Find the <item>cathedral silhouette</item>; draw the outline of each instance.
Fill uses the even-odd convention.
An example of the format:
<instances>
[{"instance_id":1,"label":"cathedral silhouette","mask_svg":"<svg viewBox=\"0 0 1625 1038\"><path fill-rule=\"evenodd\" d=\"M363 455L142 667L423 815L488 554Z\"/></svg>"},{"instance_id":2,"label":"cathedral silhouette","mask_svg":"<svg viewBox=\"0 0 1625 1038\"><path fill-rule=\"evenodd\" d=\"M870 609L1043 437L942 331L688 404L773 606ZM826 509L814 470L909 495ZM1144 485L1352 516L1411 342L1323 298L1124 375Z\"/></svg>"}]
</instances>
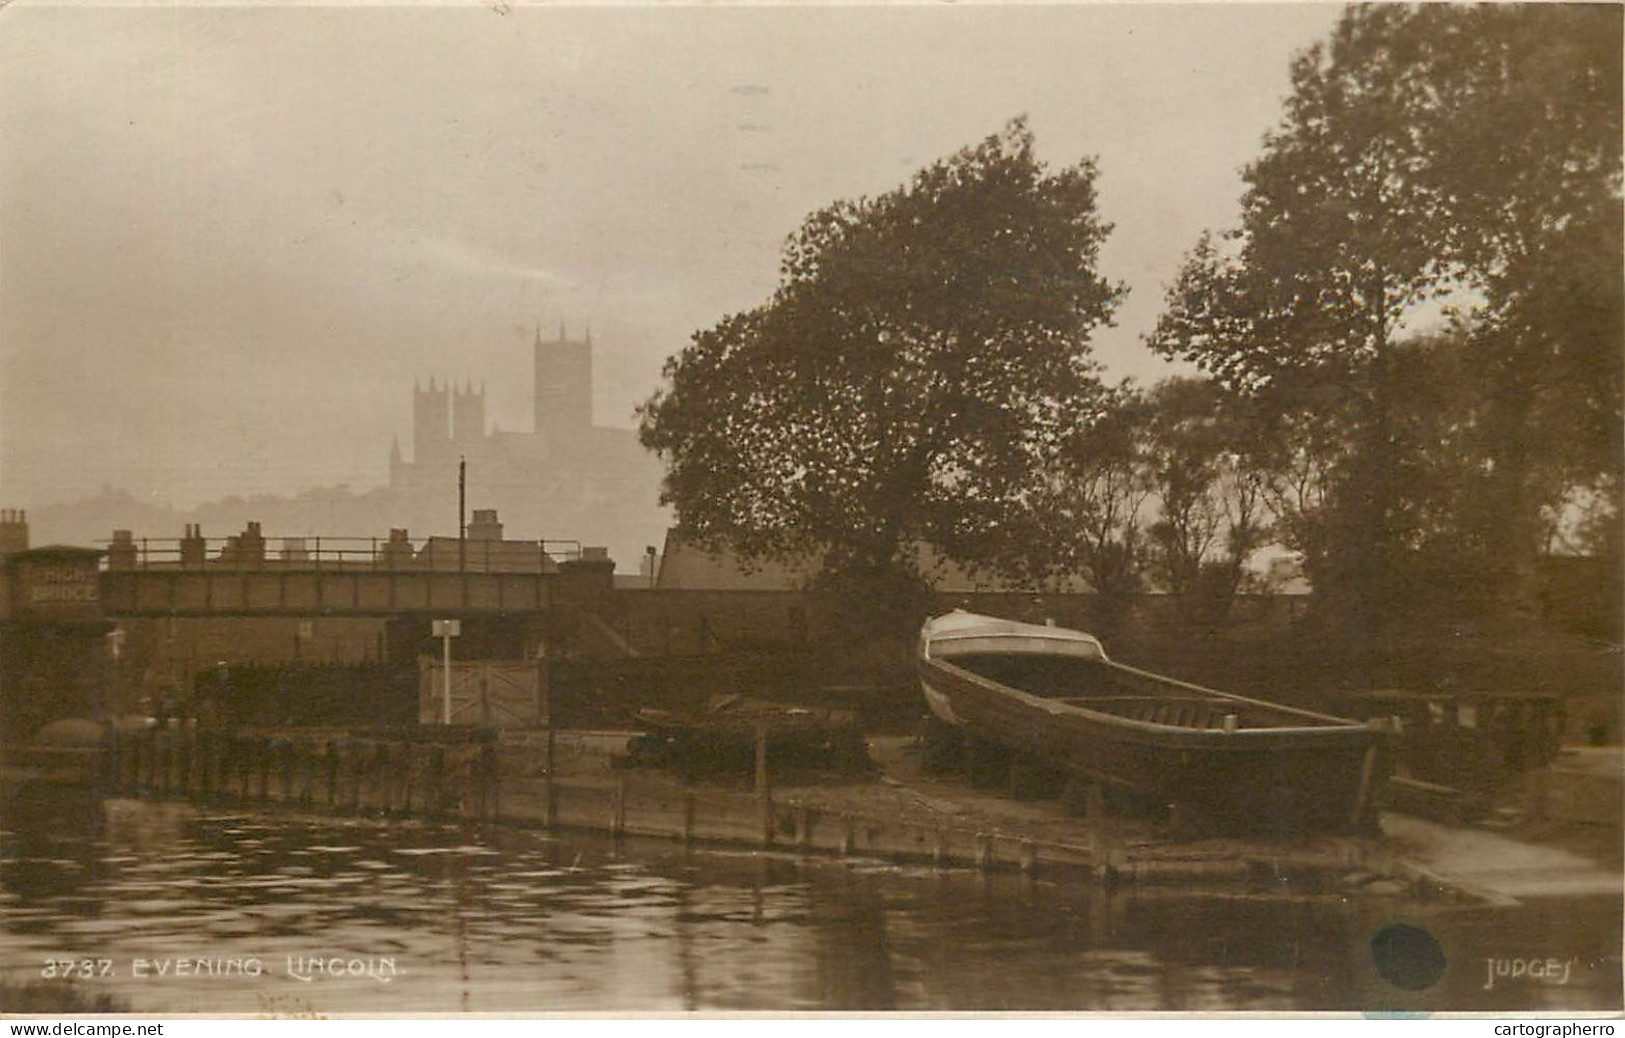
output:
<instances>
[{"instance_id":1,"label":"cathedral silhouette","mask_svg":"<svg viewBox=\"0 0 1625 1038\"><path fill-rule=\"evenodd\" d=\"M662 470L657 458L638 444L635 430L594 425L592 412L593 347L590 329L582 339L571 339L561 323L557 339L544 341L538 325L533 345L533 415L531 432L487 428L485 387L466 380L461 386L431 378L428 387L414 386L411 460L403 459L398 436L390 451L388 487L401 525L411 524L414 533L455 531L458 463L466 460L468 508L497 509L510 536L525 539L565 539L609 547L621 570L635 570L646 545L660 545L668 519L657 503Z\"/></svg>"}]
</instances>

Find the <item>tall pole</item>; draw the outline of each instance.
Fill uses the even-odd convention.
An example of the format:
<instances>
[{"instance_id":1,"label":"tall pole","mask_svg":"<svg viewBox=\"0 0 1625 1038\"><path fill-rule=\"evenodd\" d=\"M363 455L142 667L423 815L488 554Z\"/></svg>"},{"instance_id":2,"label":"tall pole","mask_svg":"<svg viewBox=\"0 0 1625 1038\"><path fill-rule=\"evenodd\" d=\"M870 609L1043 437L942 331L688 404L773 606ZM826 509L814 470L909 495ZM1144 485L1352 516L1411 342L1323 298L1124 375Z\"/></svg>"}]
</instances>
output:
<instances>
[{"instance_id":1,"label":"tall pole","mask_svg":"<svg viewBox=\"0 0 1625 1038\"><path fill-rule=\"evenodd\" d=\"M466 457L460 455L458 481L459 511L459 571L466 569Z\"/></svg>"},{"instance_id":2,"label":"tall pole","mask_svg":"<svg viewBox=\"0 0 1625 1038\"><path fill-rule=\"evenodd\" d=\"M442 637L443 645L443 691L442 702L443 724L450 725L452 709L451 702L451 636L448 624Z\"/></svg>"}]
</instances>

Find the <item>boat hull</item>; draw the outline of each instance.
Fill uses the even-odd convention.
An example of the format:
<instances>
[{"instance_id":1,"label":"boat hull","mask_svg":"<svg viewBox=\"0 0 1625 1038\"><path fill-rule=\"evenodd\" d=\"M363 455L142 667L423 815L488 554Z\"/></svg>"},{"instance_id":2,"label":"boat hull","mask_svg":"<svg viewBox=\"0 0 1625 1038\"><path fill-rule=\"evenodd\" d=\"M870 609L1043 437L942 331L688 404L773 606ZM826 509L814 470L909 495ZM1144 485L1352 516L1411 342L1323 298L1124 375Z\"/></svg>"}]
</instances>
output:
<instances>
[{"instance_id":1,"label":"boat hull","mask_svg":"<svg viewBox=\"0 0 1625 1038\"><path fill-rule=\"evenodd\" d=\"M1368 827L1374 819L1375 795L1390 768L1389 735L1378 727L1305 713L1301 719L1284 712L1279 725L1272 720L1246 728L1192 727L1123 717L1038 696L997 682L925 651L917 664L927 704L941 721L959 728L970 738L997 744L1034 762L1177 808L1182 819L1202 828L1259 831L1349 830ZM1195 688L1101 659L1092 665L1113 670L1145 689L1165 680L1171 697Z\"/></svg>"}]
</instances>

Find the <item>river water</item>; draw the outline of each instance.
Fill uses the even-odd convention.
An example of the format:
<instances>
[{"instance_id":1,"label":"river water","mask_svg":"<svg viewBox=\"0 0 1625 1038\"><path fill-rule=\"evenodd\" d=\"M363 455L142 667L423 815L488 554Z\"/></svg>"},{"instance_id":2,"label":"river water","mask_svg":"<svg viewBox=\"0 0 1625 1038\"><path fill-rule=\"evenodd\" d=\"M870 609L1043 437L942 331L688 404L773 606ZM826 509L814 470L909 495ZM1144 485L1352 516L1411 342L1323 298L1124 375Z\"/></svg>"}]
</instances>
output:
<instances>
[{"instance_id":1,"label":"river water","mask_svg":"<svg viewBox=\"0 0 1625 1038\"><path fill-rule=\"evenodd\" d=\"M0 838L0 964L8 988L49 1001L103 997L132 1012L356 1013L803 1010L1469 1010L1618 1008L1620 997L1620 900L1572 899L1498 909L1406 906L1378 898L1127 891L1001 875L682 848L671 843L200 808L185 804L52 798L8 802ZM1373 940L1397 923L1432 937L1443 959L1411 974L1378 967ZM1496 961L1543 963L1538 980L1508 964L1496 979ZM1565 976L1543 964L1570 961Z\"/></svg>"}]
</instances>

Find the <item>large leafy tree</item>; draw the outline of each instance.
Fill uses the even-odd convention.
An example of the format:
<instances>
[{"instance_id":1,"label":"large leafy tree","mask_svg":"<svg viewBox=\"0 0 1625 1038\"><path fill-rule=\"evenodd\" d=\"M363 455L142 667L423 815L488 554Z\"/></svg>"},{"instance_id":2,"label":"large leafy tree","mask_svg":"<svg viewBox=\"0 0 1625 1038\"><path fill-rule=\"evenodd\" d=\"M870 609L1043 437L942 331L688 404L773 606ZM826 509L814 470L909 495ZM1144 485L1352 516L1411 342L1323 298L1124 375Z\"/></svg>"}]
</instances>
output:
<instances>
[{"instance_id":1,"label":"large leafy tree","mask_svg":"<svg viewBox=\"0 0 1625 1038\"><path fill-rule=\"evenodd\" d=\"M1571 458L1570 481L1618 472L1620 435L1619 9L1554 6L1379 5L1349 9L1330 40L1297 59L1285 117L1247 171L1242 221L1232 234L1199 241L1174 287L1151 344L1163 353L1195 360L1229 389L1261 403L1287 424L1320 429L1323 494L1282 526L1311 550L1317 588L1372 624L1402 591L1420 534L1415 459L1405 456L1408 418L1395 412L1421 399L1403 381L1426 370L1404 360L1401 329L1423 304L1450 292L1469 301L1474 381L1487 386L1470 435L1484 479L1474 495L1456 495L1458 525L1473 515L1485 559L1498 560L1504 593L1538 548L1539 516L1562 484L1539 459Z\"/></svg>"},{"instance_id":2,"label":"large leafy tree","mask_svg":"<svg viewBox=\"0 0 1625 1038\"><path fill-rule=\"evenodd\" d=\"M922 542L963 563L1009 571L1041 569L1016 531L1028 528L1038 486L1073 431L1097 415L1103 393L1089 349L1090 332L1108 321L1125 290L1098 274L1098 253L1111 227L1098 214L1093 160L1051 171L1035 157L1033 136L1022 119L1002 132L920 171L908 185L876 198L841 201L811 215L785 246L780 284L768 303L702 331L664 369L667 385L642 407L640 436L668 465L662 498L675 506L680 527L703 545L729 546L750 558L800 556L822 559L824 578L877 608L907 613L911 603L885 598L884 590L920 587Z\"/></svg>"},{"instance_id":3,"label":"large leafy tree","mask_svg":"<svg viewBox=\"0 0 1625 1038\"><path fill-rule=\"evenodd\" d=\"M1169 297L1170 309L1151 340L1154 349L1195 360L1230 384L1286 404L1332 394L1337 410L1353 409L1361 435L1344 459L1346 478L1339 484L1342 565L1322 571L1355 618L1369 628L1392 589L1396 565L1393 353L1396 332L1409 312L1438 288L1443 268L1439 198L1433 185L1409 175L1424 159L1412 125L1428 94L1402 29L1409 10L1387 5L1349 10L1326 45L1318 45L1296 58L1282 123L1265 138L1264 153L1246 168L1241 225L1223 250L1208 239L1201 240Z\"/></svg>"},{"instance_id":4,"label":"large leafy tree","mask_svg":"<svg viewBox=\"0 0 1625 1038\"><path fill-rule=\"evenodd\" d=\"M1464 334L1480 365L1484 394L1480 442L1485 477L1475 525L1463 533L1482 541L1494 564L1491 578L1510 601L1528 597L1533 558L1545 539L1542 515L1577 484L1603 487L1618 516L1618 477L1625 463L1621 394L1625 381L1625 244L1622 240L1622 10L1618 5L1561 5L1422 8L1414 28L1436 99L1417 131L1428 139L1431 161L1420 172L1449 203L1452 255L1481 294Z\"/></svg>"}]
</instances>

